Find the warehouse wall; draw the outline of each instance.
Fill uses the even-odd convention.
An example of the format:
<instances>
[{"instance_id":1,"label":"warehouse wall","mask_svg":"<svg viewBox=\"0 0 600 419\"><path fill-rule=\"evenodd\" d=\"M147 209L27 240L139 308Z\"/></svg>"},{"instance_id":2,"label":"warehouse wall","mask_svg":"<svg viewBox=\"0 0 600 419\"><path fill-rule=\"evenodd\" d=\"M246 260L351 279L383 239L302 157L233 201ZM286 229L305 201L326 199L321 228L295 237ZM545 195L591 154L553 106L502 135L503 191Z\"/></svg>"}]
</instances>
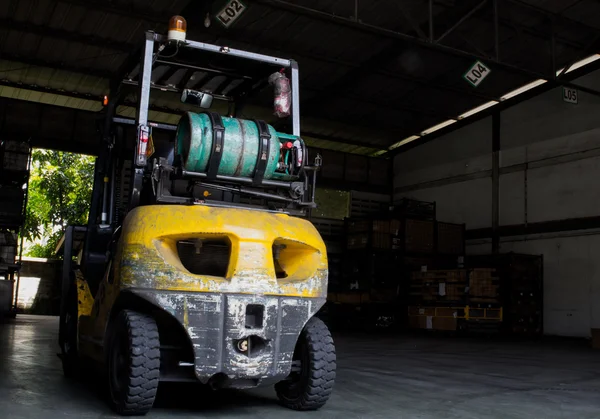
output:
<instances>
[{"instance_id":1,"label":"warehouse wall","mask_svg":"<svg viewBox=\"0 0 600 419\"><path fill-rule=\"evenodd\" d=\"M499 194L500 226L529 225L535 223L600 216L600 204L600 98L579 91L579 104L564 103L560 87L501 112L500 190ZM490 116L399 155L394 159L394 199L409 197L438 202L438 220L466 223L468 229L490 228L492 224L492 132ZM589 229L522 236L505 237L500 240L501 252L519 252L544 255L545 293L544 326L546 334L555 335L589 337L591 328L600 328L600 257L600 231ZM491 239L469 241L467 252L473 254L491 253ZM600 90L600 71L574 81L579 84Z\"/></svg>"}]
</instances>

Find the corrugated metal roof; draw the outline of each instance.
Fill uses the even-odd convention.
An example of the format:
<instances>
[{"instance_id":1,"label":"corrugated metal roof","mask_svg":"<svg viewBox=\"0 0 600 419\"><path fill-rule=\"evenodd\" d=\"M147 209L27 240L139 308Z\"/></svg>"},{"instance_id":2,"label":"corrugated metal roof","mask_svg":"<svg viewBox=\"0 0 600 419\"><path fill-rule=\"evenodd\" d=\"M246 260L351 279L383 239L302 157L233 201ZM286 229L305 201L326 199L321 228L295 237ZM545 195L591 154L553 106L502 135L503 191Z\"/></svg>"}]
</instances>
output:
<instances>
[{"instance_id":1,"label":"corrugated metal roof","mask_svg":"<svg viewBox=\"0 0 600 419\"><path fill-rule=\"evenodd\" d=\"M355 2L346 0L303 0L302 7L318 10L310 13L295 13L281 1L256 0L247 2L248 9L232 27L225 29L214 20L208 29L202 24L208 10L213 16L223 5L217 1L213 3L187 0L116 0L109 2L98 0L13 0L0 2L0 96L98 111L102 108L96 100L109 92L109 80L117 75L142 39L145 30L165 31L168 17L179 12L188 18L189 38L298 60L300 65L303 127L310 145L361 154L372 154L424 129L496 98L533 80L528 74L494 64L492 1L480 8L480 1L435 0L434 5L434 37L439 37L455 24L462 21L442 42L444 46L488 57L486 62L493 71L477 89L467 85L462 76L475 59L426 47L386 34L399 32L416 38L428 35L428 3L420 0L359 2L355 11ZM502 62L534 72L551 74L550 20L554 21L556 66L564 66L592 50L600 34L600 25L595 18L600 10L600 5L592 0L506 0L499 3L499 57ZM317 12L354 20L377 30L361 29L314 16ZM269 99L263 95L249 109L272 121ZM184 110L176 98L159 97L152 102L157 107ZM165 122L178 119L170 112L153 111L151 115ZM479 9L465 21L460 19L475 8ZM123 111L133 117L133 110L123 107Z\"/></svg>"}]
</instances>

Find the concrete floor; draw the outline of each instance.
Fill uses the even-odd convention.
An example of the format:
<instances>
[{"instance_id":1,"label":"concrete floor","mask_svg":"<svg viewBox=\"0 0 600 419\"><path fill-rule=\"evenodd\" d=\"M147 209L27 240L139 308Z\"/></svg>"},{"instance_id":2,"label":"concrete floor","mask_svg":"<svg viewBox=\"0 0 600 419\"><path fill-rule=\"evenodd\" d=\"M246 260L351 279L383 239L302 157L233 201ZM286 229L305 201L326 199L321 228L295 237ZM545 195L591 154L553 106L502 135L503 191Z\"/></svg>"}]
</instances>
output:
<instances>
[{"instance_id":1,"label":"concrete floor","mask_svg":"<svg viewBox=\"0 0 600 419\"><path fill-rule=\"evenodd\" d=\"M277 404L273 390L269 388L245 392L226 391L214 393L197 386L185 386L186 392L179 386L160 387L156 405L149 418L225 418L230 417L265 418L408 418L412 419L553 418L600 419L600 351L593 351L581 342L511 343L464 338L414 337L338 336L336 340L338 351L338 377L333 395L326 407L317 412L301 413L285 410ZM102 400L99 390L100 383L75 383L63 378L57 351L57 319L50 317L20 316L15 320L0 325L0 417L13 419L66 418L104 418L115 417Z\"/></svg>"}]
</instances>

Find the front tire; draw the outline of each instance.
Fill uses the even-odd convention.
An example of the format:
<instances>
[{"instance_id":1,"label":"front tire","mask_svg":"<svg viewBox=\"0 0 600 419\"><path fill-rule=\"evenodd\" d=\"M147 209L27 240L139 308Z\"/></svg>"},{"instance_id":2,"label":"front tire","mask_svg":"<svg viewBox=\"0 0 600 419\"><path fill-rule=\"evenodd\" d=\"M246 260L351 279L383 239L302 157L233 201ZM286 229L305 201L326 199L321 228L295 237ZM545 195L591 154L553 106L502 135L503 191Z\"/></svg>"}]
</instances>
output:
<instances>
[{"instance_id":1,"label":"front tire","mask_svg":"<svg viewBox=\"0 0 600 419\"><path fill-rule=\"evenodd\" d=\"M288 379L275 384L275 390L280 401L284 406L294 410L304 411L311 410L317 410L326 404L332 392L336 374L336 356L334 344L329 330L322 320L312 317L307 323L300 335L294 354L294 368Z\"/></svg>"},{"instance_id":2,"label":"front tire","mask_svg":"<svg viewBox=\"0 0 600 419\"><path fill-rule=\"evenodd\" d=\"M107 348L108 356L107 360L109 388L109 401L112 408L120 415L143 415L149 412L153 405L156 395L159 382L160 370L160 348L158 328L154 319L150 316L130 310L125 310L120 312L112 325Z\"/></svg>"}]
</instances>

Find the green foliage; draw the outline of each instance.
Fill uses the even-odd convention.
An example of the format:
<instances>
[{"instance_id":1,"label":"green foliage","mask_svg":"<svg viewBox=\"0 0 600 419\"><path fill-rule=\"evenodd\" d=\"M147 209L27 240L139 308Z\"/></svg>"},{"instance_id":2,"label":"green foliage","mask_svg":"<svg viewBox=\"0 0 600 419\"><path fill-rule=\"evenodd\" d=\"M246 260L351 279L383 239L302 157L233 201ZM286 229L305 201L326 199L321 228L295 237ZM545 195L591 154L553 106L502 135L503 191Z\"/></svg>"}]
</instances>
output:
<instances>
[{"instance_id":1,"label":"green foliage","mask_svg":"<svg viewBox=\"0 0 600 419\"><path fill-rule=\"evenodd\" d=\"M36 149L33 153L33 161L29 183L29 192L26 221L24 231L25 239L29 242L34 242L27 250L27 255L37 257L52 257L56 246L68 225L83 224L87 223L94 173L94 157L50 150Z\"/></svg>"}]
</instances>

